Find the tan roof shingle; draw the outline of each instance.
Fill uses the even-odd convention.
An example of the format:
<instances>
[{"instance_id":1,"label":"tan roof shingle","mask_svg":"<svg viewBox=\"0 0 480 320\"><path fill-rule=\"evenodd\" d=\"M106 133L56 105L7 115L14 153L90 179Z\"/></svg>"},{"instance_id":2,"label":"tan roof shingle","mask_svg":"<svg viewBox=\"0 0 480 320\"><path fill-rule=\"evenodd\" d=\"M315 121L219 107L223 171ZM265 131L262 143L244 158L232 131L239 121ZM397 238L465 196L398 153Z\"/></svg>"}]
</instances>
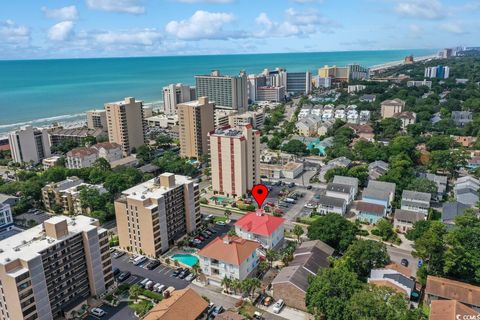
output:
<instances>
[{"instance_id":1,"label":"tan roof shingle","mask_svg":"<svg viewBox=\"0 0 480 320\"><path fill-rule=\"evenodd\" d=\"M208 306L208 302L192 289L190 288L185 288L185 289L173 291L170 297L163 300L156 305L144 316L143 320L176 320L180 319L185 320L195 320L203 313Z\"/></svg>"}]
</instances>

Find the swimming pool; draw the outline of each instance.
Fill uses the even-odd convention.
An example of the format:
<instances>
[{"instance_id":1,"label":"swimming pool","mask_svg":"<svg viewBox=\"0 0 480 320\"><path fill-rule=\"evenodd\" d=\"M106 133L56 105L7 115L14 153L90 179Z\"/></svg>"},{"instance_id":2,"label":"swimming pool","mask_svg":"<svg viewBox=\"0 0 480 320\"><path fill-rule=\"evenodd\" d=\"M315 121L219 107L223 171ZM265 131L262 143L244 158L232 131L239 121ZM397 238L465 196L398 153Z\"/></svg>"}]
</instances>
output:
<instances>
[{"instance_id":1,"label":"swimming pool","mask_svg":"<svg viewBox=\"0 0 480 320\"><path fill-rule=\"evenodd\" d=\"M197 264L199 260L196 256L189 254L174 254L176 255L172 255L171 258L172 260L176 260L188 266L192 267L196 264Z\"/></svg>"}]
</instances>

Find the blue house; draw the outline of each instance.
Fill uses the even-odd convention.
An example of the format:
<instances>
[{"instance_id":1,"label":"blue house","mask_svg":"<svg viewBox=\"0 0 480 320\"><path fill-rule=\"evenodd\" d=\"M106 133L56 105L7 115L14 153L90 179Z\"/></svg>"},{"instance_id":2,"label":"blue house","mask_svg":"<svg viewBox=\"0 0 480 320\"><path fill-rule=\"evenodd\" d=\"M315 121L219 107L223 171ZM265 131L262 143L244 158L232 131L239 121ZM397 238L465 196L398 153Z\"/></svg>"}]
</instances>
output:
<instances>
[{"instance_id":1,"label":"blue house","mask_svg":"<svg viewBox=\"0 0 480 320\"><path fill-rule=\"evenodd\" d=\"M366 222L372 224L377 224L379 220L385 217L386 213L386 207L383 205L370 203L362 201L360 201L357 205L357 209L359 212L357 219L361 221Z\"/></svg>"},{"instance_id":2,"label":"blue house","mask_svg":"<svg viewBox=\"0 0 480 320\"><path fill-rule=\"evenodd\" d=\"M389 208L391 199L390 196L390 192L387 190L372 188L366 188L363 192L362 197L362 201L368 203L380 205L386 207L384 208Z\"/></svg>"}]
</instances>

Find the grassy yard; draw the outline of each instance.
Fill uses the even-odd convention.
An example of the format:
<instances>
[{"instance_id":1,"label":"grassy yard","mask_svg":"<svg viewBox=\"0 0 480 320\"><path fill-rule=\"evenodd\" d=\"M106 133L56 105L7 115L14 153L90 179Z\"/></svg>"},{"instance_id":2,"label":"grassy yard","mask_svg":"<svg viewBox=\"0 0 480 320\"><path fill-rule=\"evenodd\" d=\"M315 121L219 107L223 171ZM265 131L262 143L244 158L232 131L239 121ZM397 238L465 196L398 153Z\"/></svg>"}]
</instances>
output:
<instances>
[{"instance_id":1,"label":"grassy yard","mask_svg":"<svg viewBox=\"0 0 480 320\"><path fill-rule=\"evenodd\" d=\"M220 216L215 216L213 220L214 223L219 222L227 222L225 221L229 219L228 218L223 216L224 217Z\"/></svg>"}]
</instances>

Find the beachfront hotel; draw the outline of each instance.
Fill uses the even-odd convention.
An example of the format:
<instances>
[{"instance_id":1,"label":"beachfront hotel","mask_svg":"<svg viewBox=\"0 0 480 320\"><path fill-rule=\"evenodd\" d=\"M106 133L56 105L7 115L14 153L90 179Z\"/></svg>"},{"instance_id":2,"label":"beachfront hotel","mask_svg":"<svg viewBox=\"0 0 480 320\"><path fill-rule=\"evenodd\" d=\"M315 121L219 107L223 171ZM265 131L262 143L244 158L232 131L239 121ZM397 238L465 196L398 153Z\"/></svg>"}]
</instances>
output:
<instances>
[{"instance_id":1,"label":"beachfront hotel","mask_svg":"<svg viewBox=\"0 0 480 320\"><path fill-rule=\"evenodd\" d=\"M240 196L245 194L256 184L260 183L260 171L259 167L260 161L260 131L253 129L252 125L250 124L233 128L229 126L217 129L209 133L210 143L211 173L213 191L228 196Z\"/></svg>"},{"instance_id":2,"label":"beachfront hotel","mask_svg":"<svg viewBox=\"0 0 480 320\"><path fill-rule=\"evenodd\" d=\"M238 76L231 76L221 75L219 71L215 70L209 75L199 75L195 76L196 80L196 93L197 97L207 96L214 104L215 102L216 108L234 110L241 112L248 110L248 95L247 76L243 72Z\"/></svg>"},{"instance_id":3,"label":"beachfront hotel","mask_svg":"<svg viewBox=\"0 0 480 320\"><path fill-rule=\"evenodd\" d=\"M199 187L189 177L168 173L164 173L159 176L122 192L122 196L115 201L115 209L120 248L127 251L152 257L158 257L163 253L168 250L174 241L195 230L201 221Z\"/></svg>"},{"instance_id":4,"label":"beachfront hotel","mask_svg":"<svg viewBox=\"0 0 480 320\"><path fill-rule=\"evenodd\" d=\"M128 155L137 148L145 144L145 133L143 107L143 101L138 101L132 97L128 97L123 101L113 102L104 104L107 116L108 133L109 141L121 145L124 155Z\"/></svg>"},{"instance_id":5,"label":"beachfront hotel","mask_svg":"<svg viewBox=\"0 0 480 320\"><path fill-rule=\"evenodd\" d=\"M101 295L112 285L114 281L109 250L107 230L99 227L99 220L84 216L70 218L63 216L56 216L47 220L42 224L12 236L0 242L0 313L3 319L53 319L64 316L66 312L84 303L88 297Z\"/></svg>"},{"instance_id":6,"label":"beachfront hotel","mask_svg":"<svg viewBox=\"0 0 480 320\"><path fill-rule=\"evenodd\" d=\"M214 129L214 104L210 102L207 97L201 97L197 100L191 101L179 104L178 105L179 132L180 144L180 155L183 157L194 158L198 159L209 152L208 147L208 133Z\"/></svg>"},{"instance_id":7,"label":"beachfront hotel","mask_svg":"<svg viewBox=\"0 0 480 320\"><path fill-rule=\"evenodd\" d=\"M163 87L164 111L165 114L170 116L177 114L177 104L190 101L195 100L195 88L179 83L177 84L173 84Z\"/></svg>"},{"instance_id":8,"label":"beachfront hotel","mask_svg":"<svg viewBox=\"0 0 480 320\"><path fill-rule=\"evenodd\" d=\"M42 161L42 160L51 156L50 145L47 129L35 128L29 125L26 125L15 131L10 132L8 136L13 161L17 163L30 163L36 164Z\"/></svg>"},{"instance_id":9,"label":"beachfront hotel","mask_svg":"<svg viewBox=\"0 0 480 320\"><path fill-rule=\"evenodd\" d=\"M107 123L107 119L106 110L91 110L86 112L87 123L87 127L90 129L102 129L106 131L108 128Z\"/></svg>"}]
</instances>

